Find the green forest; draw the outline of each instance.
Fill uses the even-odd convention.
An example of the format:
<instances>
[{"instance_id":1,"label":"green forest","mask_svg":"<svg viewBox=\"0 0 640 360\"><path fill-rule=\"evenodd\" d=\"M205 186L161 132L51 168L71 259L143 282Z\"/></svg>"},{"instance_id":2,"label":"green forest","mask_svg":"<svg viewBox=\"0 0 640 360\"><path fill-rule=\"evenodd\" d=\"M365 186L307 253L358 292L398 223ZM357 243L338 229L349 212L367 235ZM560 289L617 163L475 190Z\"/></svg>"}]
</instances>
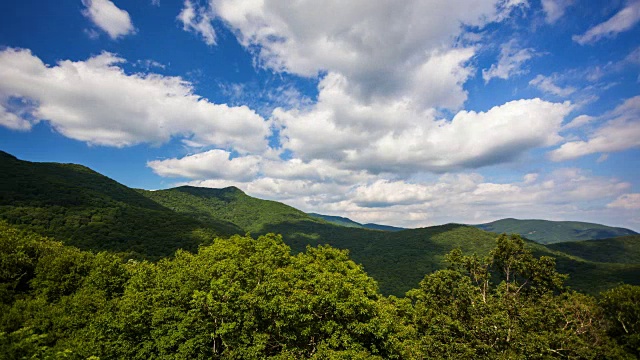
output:
<instances>
[{"instance_id":1,"label":"green forest","mask_svg":"<svg viewBox=\"0 0 640 360\"><path fill-rule=\"evenodd\" d=\"M434 358L633 359L640 355L640 235L590 240L571 238L550 244L515 235L500 234L461 224L391 231L333 224L330 217L313 216L286 205L249 196L237 188L211 189L186 186L158 191L132 189L81 165L26 162L0 151L0 357L8 359L184 359L213 358L246 359L430 359ZM591 233L582 222L572 232L584 237ZM540 231L552 231L553 223L542 221ZM569 234L572 230L563 226L553 234Z\"/></svg>"},{"instance_id":2,"label":"green forest","mask_svg":"<svg viewBox=\"0 0 640 360\"><path fill-rule=\"evenodd\" d=\"M428 274L402 298L380 295L376 282L342 250L328 246L310 247L295 256L279 235L269 234L256 239L246 236L214 239L210 245L201 246L196 253L180 250L175 255L156 262L128 260L107 252L89 253L2 223L0 227L0 295L2 302L0 316L0 354L7 359L36 358L112 358L143 359L162 358L297 359L304 358L327 359L529 358L632 359L640 354L640 287L628 285L617 286L594 297L572 291L564 287L565 276L556 271L553 257L535 257L518 235L500 235L487 256L469 255L457 249L445 255L447 267Z\"/></svg>"}]
</instances>

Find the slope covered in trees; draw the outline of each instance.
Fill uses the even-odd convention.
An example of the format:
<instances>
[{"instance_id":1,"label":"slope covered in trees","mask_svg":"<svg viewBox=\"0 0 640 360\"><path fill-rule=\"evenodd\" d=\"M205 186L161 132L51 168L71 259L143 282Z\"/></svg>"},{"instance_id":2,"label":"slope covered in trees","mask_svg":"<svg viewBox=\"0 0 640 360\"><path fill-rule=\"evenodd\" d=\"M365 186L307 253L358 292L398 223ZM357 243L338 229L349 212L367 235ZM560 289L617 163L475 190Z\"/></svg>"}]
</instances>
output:
<instances>
[{"instance_id":1,"label":"slope covered in trees","mask_svg":"<svg viewBox=\"0 0 640 360\"><path fill-rule=\"evenodd\" d=\"M204 188L188 186L182 186L165 190L151 191L139 190L140 194L166 207L179 213L191 216L203 221L214 220L220 220L235 224L244 232L257 233L264 233L267 226L283 222L316 221L316 219L297 209L278 202L259 199L249 196L236 187L229 187L220 189Z\"/></svg>"},{"instance_id":2,"label":"slope covered in trees","mask_svg":"<svg viewBox=\"0 0 640 360\"><path fill-rule=\"evenodd\" d=\"M591 223L570 221L528 220L523 220L508 218L484 224L474 225L482 230L499 233L516 233L528 239L544 244L550 244L560 242L601 239L632 235L637 235L637 233L629 229L614 227Z\"/></svg>"},{"instance_id":3,"label":"slope covered in trees","mask_svg":"<svg viewBox=\"0 0 640 360\"><path fill-rule=\"evenodd\" d=\"M573 242L568 242L552 244L548 246L549 248L588 260L599 262L611 262L633 264L640 264L640 235L633 235L614 238Z\"/></svg>"},{"instance_id":4,"label":"slope covered in trees","mask_svg":"<svg viewBox=\"0 0 640 360\"><path fill-rule=\"evenodd\" d=\"M366 229L386 231L397 231L406 230L403 228L372 223L368 223L362 224L345 217L326 215L315 213L308 213L310 216L325 220L326 221L333 224L348 227L364 228Z\"/></svg>"},{"instance_id":5,"label":"slope covered in trees","mask_svg":"<svg viewBox=\"0 0 640 360\"><path fill-rule=\"evenodd\" d=\"M351 258L358 263L377 281L382 293L403 296L407 290L414 288L425 274L445 268L444 254L458 247L467 253L488 254L496 235L468 226L453 224L394 232L377 231L334 225L281 203L254 198L233 187L222 189L183 187L158 191L133 190L80 165L23 162L7 154L1 153L0 161L0 219L86 250L123 253L128 258L156 260L171 255L179 248L195 252L200 244L208 244L215 235L244 234L248 232L256 236L272 233L282 234L284 242L296 253L305 251L306 247L326 244L349 251ZM559 269L571 275L567 284L577 290L593 293L610 288L620 283L640 284L640 264L622 263L614 255L607 259L583 258L577 253L566 253L537 244L530 244L537 255L556 256Z\"/></svg>"},{"instance_id":6,"label":"slope covered in trees","mask_svg":"<svg viewBox=\"0 0 640 360\"><path fill-rule=\"evenodd\" d=\"M0 152L0 218L48 236L64 239L66 243L85 249L127 252L134 257L157 258L170 255L178 249L196 250L199 244L215 235L230 235L241 231L238 227L230 223L211 218L204 221L176 213L141 195L137 192L84 166L72 164L44 163L34 163L20 160L4 152Z\"/></svg>"},{"instance_id":7,"label":"slope covered in trees","mask_svg":"<svg viewBox=\"0 0 640 360\"><path fill-rule=\"evenodd\" d=\"M427 275L404 299L380 295L373 279L344 252L327 246L315 247L294 255L278 236L217 238L196 253L178 251L175 256L156 262L121 261L117 256L103 252L96 254L79 250L0 222L0 333L0 357L9 359L28 358L116 358L139 359L159 358L292 359L400 359L459 358L463 359L540 358L630 359L639 355L640 288L626 285L611 290L596 298L568 291L563 285L564 276L555 271L553 258L533 256L519 236L499 236L486 256L468 255L457 249L446 256L447 268Z\"/></svg>"}]
</instances>

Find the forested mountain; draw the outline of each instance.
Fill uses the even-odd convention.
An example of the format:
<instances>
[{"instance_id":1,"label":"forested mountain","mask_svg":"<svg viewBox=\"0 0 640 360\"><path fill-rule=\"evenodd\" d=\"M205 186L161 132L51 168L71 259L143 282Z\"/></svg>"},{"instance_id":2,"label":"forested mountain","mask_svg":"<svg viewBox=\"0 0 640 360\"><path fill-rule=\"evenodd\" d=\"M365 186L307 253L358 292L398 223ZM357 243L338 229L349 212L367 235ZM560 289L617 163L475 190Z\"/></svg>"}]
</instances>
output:
<instances>
[{"instance_id":1,"label":"forested mountain","mask_svg":"<svg viewBox=\"0 0 640 360\"><path fill-rule=\"evenodd\" d=\"M253 198L236 188L212 189L184 187L158 191L133 190L80 165L24 162L2 152L0 160L0 359L39 358L156 358L399 359L449 358L487 359L500 358L590 358L628 359L640 356L640 286L640 264L638 260L638 236L546 246L514 236L500 235L464 225L453 224L391 232L335 225L280 203ZM573 290L594 294L601 292L597 298ZM236 235L250 232L253 237Z\"/></svg>"},{"instance_id":2,"label":"forested mountain","mask_svg":"<svg viewBox=\"0 0 640 360\"><path fill-rule=\"evenodd\" d=\"M637 233L629 229L614 227L591 223L571 221L528 220L523 220L508 218L484 224L472 225L483 230L498 233L516 233L528 239L544 244L549 244L561 242L587 240L603 239L631 235L637 235Z\"/></svg>"},{"instance_id":3,"label":"forested mountain","mask_svg":"<svg viewBox=\"0 0 640 360\"><path fill-rule=\"evenodd\" d=\"M188 186L182 186L176 188L154 191L138 190L140 194L174 211L203 221L214 220L220 220L235 224L244 232L256 233L265 233L265 229L270 225L287 222L294 223L302 221L319 222L316 219L303 212L292 207L278 202L260 199L249 196L236 187L230 187L219 189L203 188Z\"/></svg>"},{"instance_id":4,"label":"forested mountain","mask_svg":"<svg viewBox=\"0 0 640 360\"><path fill-rule=\"evenodd\" d=\"M582 241L557 243L546 246L551 249L560 251L564 253L582 258L586 260L600 262L610 262L632 264L640 264L640 235L632 235L614 238Z\"/></svg>"},{"instance_id":5,"label":"forested mountain","mask_svg":"<svg viewBox=\"0 0 640 360\"><path fill-rule=\"evenodd\" d=\"M398 231L405 230L405 228L396 227L387 225L383 225L372 223L361 224L350 219L345 217L326 215L315 213L307 213L314 217L322 219L333 224L348 227L364 228L373 230L390 231Z\"/></svg>"},{"instance_id":6,"label":"forested mountain","mask_svg":"<svg viewBox=\"0 0 640 360\"><path fill-rule=\"evenodd\" d=\"M82 249L105 250L130 253L131 257L157 258L170 255L180 248L195 251L198 245L217 235L229 235L242 232L235 224L211 218L203 221L175 212L143 196L136 191L81 165L52 163L34 163L20 160L4 152L0 152L0 218L47 236L52 236Z\"/></svg>"},{"instance_id":7,"label":"forested mountain","mask_svg":"<svg viewBox=\"0 0 640 360\"><path fill-rule=\"evenodd\" d=\"M214 237L250 233L255 236L271 233L282 234L285 243L296 253L304 252L308 246L328 245L349 251L350 257L364 268L378 283L382 293L403 296L407 290L415 287L425 274L444 268L444 254L458 247L467 253L488 254L497 235L470 226L453 224L393 232L377 231L360 228L339 226L317 218L282 203L254 198L234 187L220 189L200 188L185 186L166 190L152 191L131 189L82 166L70 164L36 163L21 161L4 152L0 157L0 217L10 223L83 249L95 251L106 250L119 253L125 258L156 260L171 255L178 249L196 251L199 245L210 243ZM599 248L600 257L591 257L578 252L529 243L536 255L548 255L556 258L559 270L571 274L567 284L574 289L591 293L610 288L622 282L640 284L640 264L618 259L620 253L612 250L610 257L606 248Z\"/></svg>"},{"instance_id":8,"label":"forested mountain","mask_svg":"<svg viewBox=\"0 0 640 360\"><path fill-rule=\"evenodd\" d=\"M405 298L385 297L378 292L375 281L343 251L322 245L294 255L278 236L217 238L194 253L179 250L173 257L154 262L123 261L107 251L96 254L70 247L0 221L0 359L44 358L59 359L115 358L132 359L178 358L191 359L407 359L446 358L475 359L520 358L631 359L640 355L640 287L625 285L607 291L596 298L570 291L562 285L564 276L555 270L553 258L533 256L519 236L497 236L486 256L469 255L458 249L444 256L447 268L428 274Z\"/></svg>"}]
</instances>

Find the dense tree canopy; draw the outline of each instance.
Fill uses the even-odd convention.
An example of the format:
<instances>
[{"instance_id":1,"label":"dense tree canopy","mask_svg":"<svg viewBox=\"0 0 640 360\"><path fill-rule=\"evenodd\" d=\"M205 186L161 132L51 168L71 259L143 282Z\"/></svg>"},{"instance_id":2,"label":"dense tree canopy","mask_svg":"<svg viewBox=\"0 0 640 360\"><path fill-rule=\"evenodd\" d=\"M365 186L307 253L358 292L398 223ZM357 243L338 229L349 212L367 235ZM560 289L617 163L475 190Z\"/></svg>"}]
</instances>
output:
<instances>
[{"instance_id":1,"label":"dense tree canopy","mask_svg":"<svg viewBox=\"0 0 640 360\"><path fill-rule=\"evenodd\" d=\"M404 298L381 296L374 280L343 251L326 246L313 247L294 255L279 236L217 238L196 253L177 251L174 257L155 262L128 260L106 252L92 254L0 223L0 356L9 359L32 358L116 358L139 359L164 358L294 359L305 358L325 359L526 358L632 358L638 355L638 344L640 289L627 285L610 290L598 298L569 291L563 285L564 276L556 272L553 259L533 256L518 236L500 236L488 256L466 255L456 249L446 256L450 267L426 275L421 284Z\"/></svg>"}]
</instances>

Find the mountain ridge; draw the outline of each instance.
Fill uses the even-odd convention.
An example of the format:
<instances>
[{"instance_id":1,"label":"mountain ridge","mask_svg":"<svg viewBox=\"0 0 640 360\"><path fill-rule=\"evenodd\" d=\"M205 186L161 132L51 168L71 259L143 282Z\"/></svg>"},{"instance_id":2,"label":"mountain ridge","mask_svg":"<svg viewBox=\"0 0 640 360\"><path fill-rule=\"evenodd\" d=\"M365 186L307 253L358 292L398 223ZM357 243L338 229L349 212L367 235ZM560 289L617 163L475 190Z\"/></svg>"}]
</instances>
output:
<instances>
[{"instance_id":1,"label":"mountain ridge","mask_svg":"<svg viewBox=\"0 0 640 360\"><path fill-rule=\"evenodd\" d=\"M399 231L406 230L406 228L397 227L388 225L377 224L373 223L360 223L352 220L346 217L327 215L312 212L307 214L334 224L347 227L364 228L372 230L391 231Z\"/></svg>"},{"instance_id":2,"label":"mountain ridge","mask_svg":"<svg viewBox=\"0 0 640 360\"><path fill-rule=\"evenodd\" d=\"M501 233L516 233L528 239L544 244L549 244L562 242L603 239L621 236L634 235L639 234L632 230L619 227L615 227L594 223L578 221L557 221L538 219L525 219L505 218L488 223L471 225L486 231Z\"/></svg>"}]
</instances>

